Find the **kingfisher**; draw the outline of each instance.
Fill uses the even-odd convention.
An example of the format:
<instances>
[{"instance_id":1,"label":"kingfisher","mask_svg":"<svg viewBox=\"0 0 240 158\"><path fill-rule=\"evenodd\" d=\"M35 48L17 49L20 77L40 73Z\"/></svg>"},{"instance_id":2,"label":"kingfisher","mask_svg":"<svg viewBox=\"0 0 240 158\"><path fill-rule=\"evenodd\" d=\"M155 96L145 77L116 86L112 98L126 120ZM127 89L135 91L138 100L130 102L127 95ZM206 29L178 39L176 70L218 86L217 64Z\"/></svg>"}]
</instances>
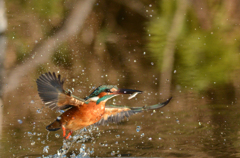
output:
<instances>
[{"instance_id":1,"label":"kingfisher","mask_svg":"<svg viewBox=\"0 0 240 158\"><path fill-rule=\"evenodd\" d=\"M60 74L56 75L55 72L47 72L49 73L42 74L37 80L38 93L45 105L53 110L59 111L63 110L64 111L61 115L57 117L55 121L45 128L49 131L56 131L62 128L63 132L63 138L68 139L74 131L78 130L91 125L103 125L109 123L116 123L120 122L125 118L137 113L147 110L152 110L161 108L168 104L173 97L162 103L150 106L136 107L119 106L113 105L105 106L105 103L110 99L118 95L123 94L131 94L131 98L135 97L139 93L143 92L139 90L127 89L121 89L114 85L102 85L98 87L88 96L83 99L79 98L75 96L70 92L63 89L64 79L62 79ZM69 131L68 135L65 131Z\"/></svg>"}]
</instances>

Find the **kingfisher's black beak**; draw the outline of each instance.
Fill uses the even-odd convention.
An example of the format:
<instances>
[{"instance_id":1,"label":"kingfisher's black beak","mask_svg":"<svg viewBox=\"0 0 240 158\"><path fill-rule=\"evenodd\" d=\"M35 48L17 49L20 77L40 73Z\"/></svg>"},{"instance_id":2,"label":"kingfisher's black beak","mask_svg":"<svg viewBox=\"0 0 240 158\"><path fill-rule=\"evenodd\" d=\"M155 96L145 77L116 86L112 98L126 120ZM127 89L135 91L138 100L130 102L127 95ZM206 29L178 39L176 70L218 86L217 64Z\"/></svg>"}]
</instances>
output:
<instances>
[{"instance_id":1,"label":"kingfisher's black beak","mask_svg":"<svg viewBox=\"0 0 240 158\"><path fill-rule=\"evenodd\" d=\"M129 89L119 89L116 91L112 93L115 94L129 94L138 93L142 93L142 91Z\"/></svg>"}]
</instances>

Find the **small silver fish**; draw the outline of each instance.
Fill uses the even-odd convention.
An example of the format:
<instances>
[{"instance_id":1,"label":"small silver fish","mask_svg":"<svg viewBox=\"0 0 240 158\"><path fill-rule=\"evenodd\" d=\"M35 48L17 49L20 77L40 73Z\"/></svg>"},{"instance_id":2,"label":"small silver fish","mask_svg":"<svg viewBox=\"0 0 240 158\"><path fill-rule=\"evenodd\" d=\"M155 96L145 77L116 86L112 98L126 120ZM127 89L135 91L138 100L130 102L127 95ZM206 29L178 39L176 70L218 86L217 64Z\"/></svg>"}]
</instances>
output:
<instances>
[{"instance_id":1,"label":"small silver fish","mask_svg":"<svg viewBox=\"0 0 240 158\"><path fill-rule=\"evenodd\" d=\"M137 95L142 92L135 92L127 98L129 99L129 100L135 97L137 96L135 95Z\"/></svg>"}]
</instances>

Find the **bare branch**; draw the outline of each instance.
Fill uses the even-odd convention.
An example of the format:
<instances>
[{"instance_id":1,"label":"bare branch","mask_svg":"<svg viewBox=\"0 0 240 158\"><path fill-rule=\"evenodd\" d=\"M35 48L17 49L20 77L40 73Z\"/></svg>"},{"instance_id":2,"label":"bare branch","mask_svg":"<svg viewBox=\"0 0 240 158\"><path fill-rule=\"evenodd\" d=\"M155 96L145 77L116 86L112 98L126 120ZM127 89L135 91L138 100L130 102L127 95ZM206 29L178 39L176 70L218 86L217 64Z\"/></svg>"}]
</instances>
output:
<instances>
[{"instance_id":1,"label":"bare branch","mask_svg":"<svg viewBox=\"0 0 240 158\"><path fill-rule=\"evenodd\" d=\"M54 35L53 36L46 39L41 43L35 46L35 47L31 53L32 57L27 60L21 65L17 66L16 68L11 71L7 81L8 85L4 87L4 92L7 93L17 88L19 84L20 80L21 77L26 75L31 71L38 65L48 61L51 55L54 51L61 43L65 41L70 37L78 33L81 29L86 19L92 10L94 4L96 0L78 0L74 6L74 7L68 18L65 20L64 24L60 30Z\"/></svg>"},{"instance_id":2,"label":"bare branch","mask_svg":"<svg viewBox=\"0 0 240 158\"><path fill-rule=\"evenodd\" d=\"M180 33L183 26L187 8L188 0L178 0L177 3L177 9L174 16L170 30L168 34L166 47L164 48L163 55L162 71L160 79L160 86L159 90L162 94L163 92L163 98L165 98L169 97L171 93L170 92L171 87L172 73L174 61L174 54L177 37L178 37Z\"/></svg>"},{"instance_id":3,"label":"bare branch","mask_svg":"<svg viewBox=\"0 0 240 158\"><path fill-rule=\"evenodd\" d=\"M4 34L6 30L7 26L7 19L5 13L5 7L4 0L0 0L0 100L3 94L3 80L5 72L4 69L4 63L6 51L6 44L7 40Z\"/></svg>"}]
</instances>

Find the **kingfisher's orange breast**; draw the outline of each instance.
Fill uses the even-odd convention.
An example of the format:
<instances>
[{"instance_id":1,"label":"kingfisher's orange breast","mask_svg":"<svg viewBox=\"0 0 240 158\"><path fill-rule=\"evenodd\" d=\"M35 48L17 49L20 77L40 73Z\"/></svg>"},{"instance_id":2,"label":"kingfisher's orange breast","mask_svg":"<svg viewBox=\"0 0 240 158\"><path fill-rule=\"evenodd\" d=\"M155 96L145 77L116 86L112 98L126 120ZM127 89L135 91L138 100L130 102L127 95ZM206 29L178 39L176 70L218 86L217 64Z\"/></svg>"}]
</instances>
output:
<instances>
[{"instance_id":1,"label":"kingfisher's orange breast","mask_svg":"<svg viewBox=\"0 0 240 158\"><path fill-rule=\"evenodd\" d=\"M105 111L105 103L102 103L96 104L96 102L89 102L88 104L84 104L78 107L74 107L65 112L60 116L62 125L68 130L70 130L74 131L98 122L101 118Z\"/></svg>"}]
</instances>

